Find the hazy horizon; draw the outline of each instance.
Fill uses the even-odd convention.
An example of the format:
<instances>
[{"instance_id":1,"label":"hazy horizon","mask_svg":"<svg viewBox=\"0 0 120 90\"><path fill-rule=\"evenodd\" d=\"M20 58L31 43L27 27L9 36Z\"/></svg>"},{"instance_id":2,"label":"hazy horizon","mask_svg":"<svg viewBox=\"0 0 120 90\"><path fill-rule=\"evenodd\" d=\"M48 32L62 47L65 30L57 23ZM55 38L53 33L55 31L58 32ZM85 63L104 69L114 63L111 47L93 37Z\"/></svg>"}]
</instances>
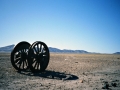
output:
<instances>
[{"instance_id":1,"label":"hazy horizon","mask_svg":"<svg viewBox=\"0 0 120 90\"><path fill-rule=\"evenodd\" d=\"M109 53L120 52L120 0L0 0L0 14L1 12L0 19L0 47L13 44L14 43L15 45L21 41L27 41L31 43L31 44L36 41L41 41L45 42L48 46L49 47L55 47L61 49L82 50L84 50L90 52Z\"/></svg>"},{"instance_id":2,"label":"hazy horizon","mask_svg":"<svg viewBox=\"0 0 120 90\"><path fill-rule=\"evenodd\" d=\"M49 48L53 48L61 50L71 50L75 51L76 50L81 50L79 49L65 49L67 48L61 49L56 47L48 46ZM108 53L100 53L102 54L113 54L118 52L120 51L115 51L117 52ZM10 44L12 45L8 45L0 47L1 48L13 45L15 46L15 44ZM101 52L90 52L86 50L82 50L85 51L87 51L89 53L99 53Z\"/></svg>"}]
</instances>

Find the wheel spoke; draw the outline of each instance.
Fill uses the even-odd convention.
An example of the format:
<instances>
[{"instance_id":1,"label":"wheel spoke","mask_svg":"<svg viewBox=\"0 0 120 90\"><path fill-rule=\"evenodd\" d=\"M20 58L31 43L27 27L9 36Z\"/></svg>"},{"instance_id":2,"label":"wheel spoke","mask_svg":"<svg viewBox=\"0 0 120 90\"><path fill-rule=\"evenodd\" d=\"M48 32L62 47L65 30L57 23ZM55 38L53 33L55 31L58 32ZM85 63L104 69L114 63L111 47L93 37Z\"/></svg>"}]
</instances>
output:
<instances>
[{"instance_id":1,"label":"wheel spoke","mask_svg":"<svg viewBox=\"0 0 120 90\"><path fill-rule=\"evenodd\" d=\"M27 60L25 60L26 67L28 65L27 62Z\"/></svg>"},{"instance_id":2,"label":"wheel spoke","mask_svg":"<svg viewBox=\"0 0 120 90\"><path fill-rule=\"evenodd\" d=\"M20 61L21 57L19 57L15 59L15 63L18 63L16 62Z\"/></svg>"},{"instance_id":3,"label":"wheel spoke","mask_svg":"<svg viewBox=\"0 0 120 90\"><path fill-rule=\"evenodd\" d=\"M39 62L37 65L37 71L39 68Z\"/></svg>"},{"instance_id":4,"label":"wheel spoke","mask_svg":"<svg viewBox=\"0 0 120 90\"><path fill-rule=\"evenodd\" d=\"M37 50L39 54L39 44L37 44Z\"/></svg>"},{"instance_id":5,"label":"wheel spoke","mask_svg":"<svg viewBox=\"0 0 120 90\"><path fill-rule=\"evenodd\" d=\"M26 59L24 62L24 68L27 68Z\"/></svg>"},{"instance_id":6,"label":"wheel spoke","mask_svg":"<svg viewBox=\"0 0 120 90\"><path fill-rule=\"evenodd\" d=\"M26 49L24 49L25 54L26 53Z\"/></svg>"},{"instance_id":7,"label":"wheel spoke","mask_svg":"<svg viewBox=\"0 0 120 90\"><path fill-rule=\"evenodd\" d=\"M20 61L19 69L21 66L22 62Z\"/></svg>"},{"instance_id":8,"label":"wheel spoke","mask_svg":"<svg viewBox=\"0 0 120 90\"><path fill-rule=\"evenodd\" d=\"M35 60L34 58L32 64L36 62L36 58Z\"/></svg>"},{"instance_id":9,"label":"wheel spoke","mask_svg":"<svg viewBox=\"0 0 120 90\"><path fill-rule=\"evenodd\" d=\"M23 62L23 70L24 68L24 60Z\"/></svg>"},{"instance_id":10,"label":"wheel spoke","mask_svg":"<svg viewBox=\"0 0 120 90\"><path fill-rule=\"evenodd\" d=\"M40 43L40 51L41 53L42 46Z\"/></svg>"},{"instance_id":11,"label":"wheel spoke","mask_svg":"<svg viewBox=\"0 0 120 90\"><path fill-rule=\"evenodd\" d=\"M36 61L34 68L36 67L37 63Z\"/></svg>"},{"instance_id":12,"label":"wheel spoke","mask_svg":"<svg viewBox=\"0 0 120 90\"><path fill-rule=\"evenodd\" d=\"M21 62L21 60L20 60L15 64L20 64Z\"/></svg>"},{"instance_id":13,"label":"wheel spoke","mask_svg":"<svg viewBox=\"0 0 120 90\"><path fill-rule=\"evenodd\" d=\"M44 50L44 46L41 51L42 54Z\"/></svg>"},{"instance_id":14,"label":"wheel spoke","mask_svg":"<svg viewBox=\"0 0 120 90\"><path fill-rule=\"evenodd\" d=\"M34 47L34 49L37 55L37 53L38 53L36 49L36 47Z\"/></svg>"}]
</instances>

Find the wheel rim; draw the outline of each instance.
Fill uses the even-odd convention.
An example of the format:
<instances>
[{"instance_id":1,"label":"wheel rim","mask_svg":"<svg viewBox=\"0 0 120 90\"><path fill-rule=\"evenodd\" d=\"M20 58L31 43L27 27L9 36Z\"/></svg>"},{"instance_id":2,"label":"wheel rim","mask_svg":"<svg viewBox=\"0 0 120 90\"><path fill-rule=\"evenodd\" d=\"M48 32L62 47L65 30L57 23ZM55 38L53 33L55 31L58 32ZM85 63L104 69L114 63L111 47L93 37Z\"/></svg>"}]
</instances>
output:
<instances>
[{"instance_id":1,"label":"wheel rim","mask_svg":"<svg viewBox=\"0 0 120 90\"><path fill-rule=\"evenodd\" d=\"M41 71L45 70L49 62L49 50L46 44L42 42L38 41L40 42L36 41L38 42L33 43L33 45L31 45L30 51L28 55L30 56L27 56L31 59L29 59L30 61L30 65L29 65L31 70L34 71Z\"/></svg>"},{"instance_id":2,"label":"wheel rim","mask_svg":"<svg viewBox=\"0 0 120 90\"><path fill-rule=\"evenodd\" d=\"M20 43L16 45L12 53L11 54L11 61L14 68L18 70L24 70L28 69L28 62L27 58L30 45L29 43L25 42L20 42Z\"/></svg>"}]
</instances>

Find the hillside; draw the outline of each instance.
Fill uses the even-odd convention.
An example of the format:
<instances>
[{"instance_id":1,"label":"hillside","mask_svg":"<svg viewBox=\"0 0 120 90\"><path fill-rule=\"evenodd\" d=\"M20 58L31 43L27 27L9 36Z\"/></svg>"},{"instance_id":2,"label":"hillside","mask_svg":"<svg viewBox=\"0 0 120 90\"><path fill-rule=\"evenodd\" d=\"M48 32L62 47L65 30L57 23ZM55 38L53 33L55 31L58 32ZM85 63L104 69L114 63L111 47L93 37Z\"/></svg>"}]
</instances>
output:
<instances>
[{"instance_id":1,"label":"hillside","mask_svg":"<svg viewBox=\"0 0 120 90\"><path fill-rule=\"evenodd\" d=\"M49 47L50 52L61 53L89 53L87 51L81 50L70 50L64 49L62 50L57 48ZM0 52L11 52L13 49L15 45L13 44L14 45L9 45L4 47L0 47Z\"/></svg>"},{"instance_id":2,"label":"hillside","mask_svg":"<svg viewBox=\"0 0 120 90\"><path fill-rule=\"evenodd\" d=\"M13 44L11 45L9 45L4 47L0 47L0 52L11 52L13 49L15 45Z\"/></svg>"},{"instance_id":3,"label":"hillside","mask_svg":"<svg viewBox=\"0 0 120 90\"><path fill-rule=\"evenodd\" d=\"M101 54L99 53L94 52L90 52L83 50L72 50L64 49L62 50L57 48L51 47L49 47L49 51L55 53L82 53L86 54L88 53L97 54ZM15 45L13 44L11 45L9 45L4 47L0 47L0 52L11 52L13 49ZM112 53L115 54L120 54L120 52L114 52L116 53Z\"/></svg>"}]
</instances>

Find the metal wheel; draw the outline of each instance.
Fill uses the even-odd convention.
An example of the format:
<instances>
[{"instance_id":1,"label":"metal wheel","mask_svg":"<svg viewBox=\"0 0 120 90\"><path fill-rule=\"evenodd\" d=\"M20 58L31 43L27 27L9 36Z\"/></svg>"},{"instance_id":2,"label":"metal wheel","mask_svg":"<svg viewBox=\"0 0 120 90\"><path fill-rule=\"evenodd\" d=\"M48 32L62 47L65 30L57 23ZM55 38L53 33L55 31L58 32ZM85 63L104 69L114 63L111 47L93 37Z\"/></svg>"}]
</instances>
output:
<instances>
[{"instance_id":1,"label":"metal wheel","mask_svg":"<svg viewBox=\"0 0 120 90\"><path fill-rule=\"evenodd\" d=\"M25 70L28 69L28 62L27 58L30 45L28 42L23 41L21 42L16 45L11 53L11 62L14 68L19 71L21 70Z\"/></svg>"},{"instance_id":2,"label":"metal wheel","mask_svg":"<svg viewBox=\"0 0 120 90\"><path fill-rule=\"evenodd\" d=\"M49 50L46 44L42 42L38 41L35 42L31 45L28 53L28 57L29 61L28 60L30 69L32 72L44 71L47 67L49 62Z\"/></svg>"}]
</instances>

